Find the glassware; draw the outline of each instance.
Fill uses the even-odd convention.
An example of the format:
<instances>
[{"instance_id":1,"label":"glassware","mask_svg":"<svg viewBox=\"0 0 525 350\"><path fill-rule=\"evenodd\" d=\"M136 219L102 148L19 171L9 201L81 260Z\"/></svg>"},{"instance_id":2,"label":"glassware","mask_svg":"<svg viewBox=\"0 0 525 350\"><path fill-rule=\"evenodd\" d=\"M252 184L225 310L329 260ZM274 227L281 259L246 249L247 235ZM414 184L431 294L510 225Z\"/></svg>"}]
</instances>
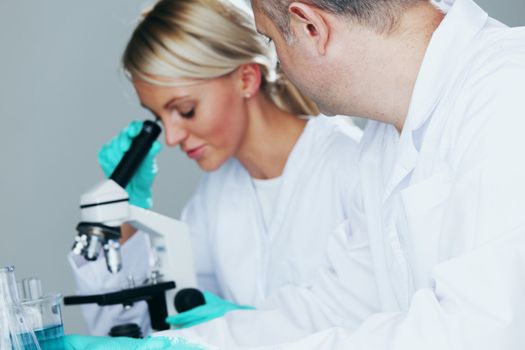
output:
<instances>
[{"instance_id":1,"label":"glassware","mask_svg":"<svg viewBox=\"0 0 525 350\"><path fill-rule=\"evenodd\" d=\"M31 277L32 278L27 278L17 281L19 297L20 301L27 300L32 300L37 299L43 296L41 281L39 278Z\"/></svg>"},{"instance_id":2,"label":"glassware","mask_svg":"<svg viewBox=\"0 0 525 350\"><path fill-rule=\"evenodd\" d=\"M42 350L63 350L64 346L63 339L64 331L61 313L61 305L62 295L58 293L39 297L34 295L28 300L22 300L21 304L25 310L26 320L27 323L35 333Z\"/></svg>"},{"instance_id":3,"label":"glassware","mask_svg":"<svg viewBox=\"0 0 525 350\"><path fill-rule=\"evenodd\" d=\"M0 269L0 350L41 350L35 334L30 326L26 322L24 310L20 304L18 294L14 270L14 266L8 266Z\"/></svg>"}]
</instances>

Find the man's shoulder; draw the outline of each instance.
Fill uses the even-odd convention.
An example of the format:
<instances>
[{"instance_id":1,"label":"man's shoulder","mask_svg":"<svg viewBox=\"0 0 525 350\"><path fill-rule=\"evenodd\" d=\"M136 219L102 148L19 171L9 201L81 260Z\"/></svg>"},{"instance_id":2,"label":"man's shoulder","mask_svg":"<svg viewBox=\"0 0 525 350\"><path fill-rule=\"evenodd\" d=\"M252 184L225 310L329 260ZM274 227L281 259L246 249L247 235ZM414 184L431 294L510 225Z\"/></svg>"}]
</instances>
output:
<instances>
[{"instance_id":1,"label":"man's shoulder","mask_svg":"<svg viewBox=\"0 0 525 350\"><path fill-rule=\"evenodd\" d=\"M445 150L452 163L458 167L470 158L475 159L486 157L491 153L510 153L516 149L509 147L510 140L516 145L525 147L524 138L520 138L516 131L525 129L525 28L494 27L484 31L472 45L467 57L459 68L461 71L451 83L448 91L442 98L442 102L437 110L439 117L433 124L433 132L440 135L437 147Z\"/></svg>"},{"instance_id":2,"label":"man's shoulder","mask_svg":"<svg viewBox=\"0 0 525 350\"><path fill-rule=\"evenodd\" d=\"M470 110L471 114L479 114L483 111L495 113L499 111L504 112L508 115L509 110L522 109L524 101L523 94L525 86L525 27L516 28L500 27L494 27L486 30L482 33L474 45L471 54L471 59L466 62L468 70L462 90L458 97L462 99L468 112Z\"/></svg>"},{"instance_id":3,"label":"man's shoulder","mask_svg":"<svg viewBox=\"0 0 525 350\"><path fill-rule=\"evenodd\" d=\"M442 104L451 109L447 111L450 118L456 119L450 120L448 124L463 124L476 119L497 118L502 122L504 117L502 111L507 111L506 115L510 116L508 109L517 111L521 109L525 100L522 93L516 93L525 89L525 28L511 28L499 26L489 26L486 30L482 31L465 52L463 59L458 64L454 78L450 80L448 90L442 97Z\"/></svg>"},{"instance_id":4,"label":"man's shoulder","mask_svg":"<svg viewBox=\"0 0 525 350\"><path fill-rule=\"evenodd\" d=\"M481 32L471 46L468 60L464 63L469 66L471 79L479 80L485 77L497 79L499 74L505 74L505 70L512 66L518 74L525 72L525 27L519 27L513 28L497 26L490 26Z\"/></svg>"}]
</instances>

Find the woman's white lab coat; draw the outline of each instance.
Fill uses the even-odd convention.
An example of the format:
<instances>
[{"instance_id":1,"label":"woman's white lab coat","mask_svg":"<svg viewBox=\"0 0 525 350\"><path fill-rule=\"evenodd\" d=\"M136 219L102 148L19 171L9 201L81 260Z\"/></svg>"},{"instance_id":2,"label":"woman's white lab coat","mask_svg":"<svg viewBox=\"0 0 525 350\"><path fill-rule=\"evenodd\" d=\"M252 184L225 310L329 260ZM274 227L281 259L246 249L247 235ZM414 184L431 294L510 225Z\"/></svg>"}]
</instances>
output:
<instances>
[{"instance_id":1,"label":"woman's white lab coat","mask_svg":"<svg viewBox=\"0 0 525 350\"><path fill-rule=\"evenodd\" d=\"M356 329L342 326L305 336L276 311L237 311L206 324L175 333L196 340L202 340L228 350L266 345L273 349L361 349L365 350L450 349L525 349L525 28L510 29L491 19L472 0L457 0L432 38L417 80L407 120L401 135L390 125L370 121L362 141L360 159L360 197L350 215L352 219L338 237L351 239L365 227L370 243L371 263L376 285L368 291L378 294L380 311L368 318ZM341 307L361 307L350 292L339 298ZM298 309L307 317L317 317L306 310L315 310L315 295ZM329 245L329 251L338 254L340 262L351 258L353 251L341 254L339 245ZM319 276L337 275L345 271L344 265L334 265ZM287 295L311 293L311 287ZM347 284L348 288L360 288L359 284ZM296 304L301 298L287 298Z\"/></svg>"},{"instance_id":2,"label":"woman's white lab coat","mask_svg":"<svg viewBox=\"0 0 525 350\"><path fill-rule=\"evenodd\" d=\"M192 199L184 210L182 218L190 227L199 287L216 293L236 303L260 307L265 301L267 296L284 285L308 285L315 277L318 270L327 264L324 253L329 237L337 226L348 218L349 202L356 185L357 171L356 165L358 144L362 131L352 125L348 117L319 117L310 119L288 158L281 180L281 185L272 220L267 226L264 222L257 197L250 175L236 159L231 159L216 171L205 175ZM115 276L106 272L103 261L88 263L71 260L77 283L78 292L86 293L125 283L127 275L144 276L147 270L148 248L147 241L141 232L123 246L124 271ZM130 309L123 311L121 306L99 308L93 305L83 306L84 314L92 334L106 334L113 325L136 321L147 333L149 322L144 304L138 303Z\"/></svg>"}]
</instances>

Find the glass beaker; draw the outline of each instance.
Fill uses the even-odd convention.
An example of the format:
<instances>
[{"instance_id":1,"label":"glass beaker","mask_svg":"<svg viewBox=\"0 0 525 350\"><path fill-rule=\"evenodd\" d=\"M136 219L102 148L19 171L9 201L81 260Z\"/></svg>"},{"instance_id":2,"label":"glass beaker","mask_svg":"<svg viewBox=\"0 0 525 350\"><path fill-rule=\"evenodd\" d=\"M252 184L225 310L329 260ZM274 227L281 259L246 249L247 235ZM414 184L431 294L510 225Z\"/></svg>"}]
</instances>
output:
<instances>
[{"instance_id":1,"label":"glass beaker","mask_svg":"<svg viewBox=\"0 0 525 350\"><path fill-rule=\"evenodd\" d=\"M5 350L41 350L35 334L29 325L26 323L24 310L20 304L18 296L17 286L13 266L8 266L0 269L0 349Z\"/></svg>"},{"instance_id":2,"label":"glass beaker","mask_svg":"<svg viewBox=\"0 0 525 350\"><path fill-rule=\"evenodd\" d=\"M27 323L34 332L42 350L64 350L64 344L63 342L64 332L61 311L61 305L62 295L57 293L48 295L35 299L20 301L24 309Z\"/></svg>"}]
</instances>

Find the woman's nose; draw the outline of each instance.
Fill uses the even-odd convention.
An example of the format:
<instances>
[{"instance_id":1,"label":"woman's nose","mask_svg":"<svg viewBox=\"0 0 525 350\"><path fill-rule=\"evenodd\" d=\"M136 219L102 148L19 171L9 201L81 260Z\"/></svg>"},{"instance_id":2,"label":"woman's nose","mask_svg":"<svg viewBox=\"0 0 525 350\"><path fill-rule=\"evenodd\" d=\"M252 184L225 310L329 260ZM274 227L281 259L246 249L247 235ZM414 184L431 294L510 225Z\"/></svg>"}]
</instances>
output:
<instances>
[{"instance_id":1,"label":"woman's nose","mask_svg":"<svg viewBox=\"0 0 525 350\"><path fill-rule=\"evenodd\" d=\"M178 145L182 142L187 138L189 134L187 130L179 126L171 125L170 127L166 128L165 133L165 138L167 146L173 147Z\"/></svg>"}]
</instances>

